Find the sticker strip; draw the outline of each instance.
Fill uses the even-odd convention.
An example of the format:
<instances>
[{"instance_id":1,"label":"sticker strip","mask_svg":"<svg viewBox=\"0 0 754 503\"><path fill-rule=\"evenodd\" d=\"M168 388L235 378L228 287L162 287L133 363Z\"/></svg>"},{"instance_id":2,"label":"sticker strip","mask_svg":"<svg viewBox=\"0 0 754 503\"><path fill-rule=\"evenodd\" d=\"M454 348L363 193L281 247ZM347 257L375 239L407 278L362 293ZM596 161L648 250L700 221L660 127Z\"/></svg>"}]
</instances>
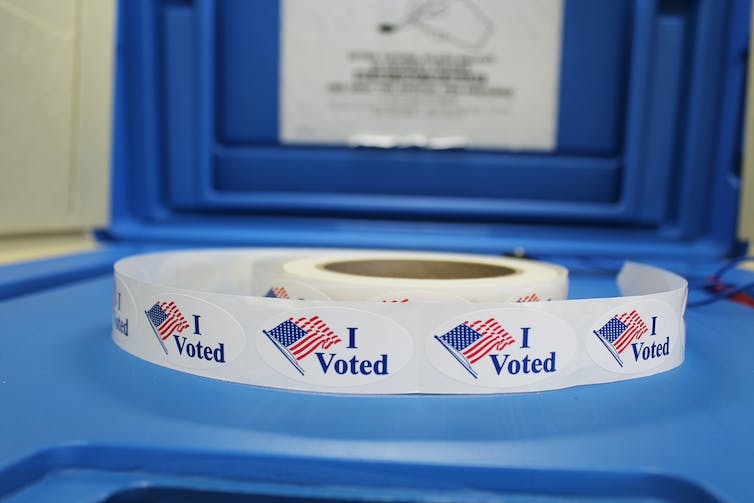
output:
<instances>
[{"instance_id":1,"label":"sticker strip","mask_svg":"<svg viewBox=\"0 0 754 503\"><path fill-rule=\"evenodd\" d=\"M543 302L474 302L464 296L459 300L443 294L425 303L377 296L365 301L334 300L323 295L307 300L281 295L251 295L269 286L259 283L259 266L294 256L318 257L337 252L318 250L241 250L235 249L174 252L134 256L116 262L112 336L117 345L132 355L165 367L220 380L284 389L353 394L454 393L474 394L542 391L643 377L672 369L683 363L685 343L683 317L687 287L686 280L665 270L628 262L618 276L618 285L632 296Z\"/></svg>"}]
</instances>

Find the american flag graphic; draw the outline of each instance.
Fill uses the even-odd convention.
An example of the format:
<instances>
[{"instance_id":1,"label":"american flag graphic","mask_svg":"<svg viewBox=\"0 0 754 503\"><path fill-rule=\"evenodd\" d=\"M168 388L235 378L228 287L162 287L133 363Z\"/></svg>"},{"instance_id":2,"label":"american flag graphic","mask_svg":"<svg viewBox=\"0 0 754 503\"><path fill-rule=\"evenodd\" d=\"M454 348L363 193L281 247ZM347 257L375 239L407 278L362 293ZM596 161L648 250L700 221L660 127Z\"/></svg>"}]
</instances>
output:
<instances>
[{"instance_id":1,"label":"american flag graphic","mask_svg":"<svg viewBox=\"0 0 754 503\"><path fill-rule=\"evenodd\" d=\"M176 333L180 333L190 326L174 302L163 302L157 301L148 311L144 311L147 317L159 342L166 354L168 353L165 345L163 341Z\"/></svg>"},{"instance_id":2,"label":"american flag graphic","mask_svg":"<svg viewBox=\"0 0 754 503\"><path fill-rule=\"evenodd\" d=\"M514 343L515 339L505 330L495 318L485 320L467 321L455 327L443 335L435 337L456 359L460 364L476 378L478 374L473 370L472 365L494 351L499 351Z\"/></svg>"},{"instance_id":3,"label":"american flag graphic","mask_svg":"<svg viewBox=\"0 0 754 503\"><path fill-rule=\"evenodd\" d=\"M648 328L635 309L630 312L614 316L609 321L598 330L593 331L621 366L623 365L620 355L632 342L637 340L647 332Z\"/></svg>"},{"instance_id":4,"label":"american flag graphic","mask_svg":"<svg viewBox=\"0 0 754 503\"><path fill-rule=\"evenodd\" d=\"M304 373L298 362L320 348L327 349L342 341L338 335L326 325L322 319L316 316L309 317L291 318L281 323L272 329L264 332L295 368L303 375Z\"/></svg>"},{"instance_id":5,"label":"american flag graphic","mask_svg":"<svg viewBox=\"0 0 754 503\"><path fill-rule=\"evenodd\" d=\"M166 339L175 333L180 333L190 326L174 302L156 302L147 313L147 317L154 328L163 340Z\"/></svg>"},{"instance_id":6,"label":"american flag graphic","mask_svg":"<svg viewBox=\"0 0 754 503\"><path fill-rule=\"evenodd\" d=\"M540 299L536 293L533 293L526 296L522 297L521 297L516 301L520 303L525 302L536 302L540 301Z\"/></svg>"},{"instance_id":7,"label":"american flag graphic","mask_svg":"<svg viewBox=\"0 0 754 503\"><path fill-rule=\"evenodd\" d=\"M291 299L285 287L272 287L265 293L264 297L274 298Z\"/></svg>"}]
</instances>

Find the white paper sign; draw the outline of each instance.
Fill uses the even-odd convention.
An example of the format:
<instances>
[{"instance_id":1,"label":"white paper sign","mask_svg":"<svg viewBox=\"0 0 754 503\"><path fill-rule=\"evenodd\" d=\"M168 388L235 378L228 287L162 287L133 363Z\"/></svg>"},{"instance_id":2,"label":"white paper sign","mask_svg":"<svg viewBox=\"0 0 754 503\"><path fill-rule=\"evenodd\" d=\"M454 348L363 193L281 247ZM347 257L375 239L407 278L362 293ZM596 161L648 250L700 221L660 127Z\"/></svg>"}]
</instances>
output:
<instances>
[{"instance_id":1,"label":"white paper sign","mask_svg":"<svg viewBox=\"0 0 754 503\"><path fill-rule=\"evenodd\" d=\"M384 147L417 146L432 148L468 147L502 149L551 150L555 148L561 51L563 0L283 0L281 20L281 140L287 143L342 144Z\"/></svg>"}]
</instances>

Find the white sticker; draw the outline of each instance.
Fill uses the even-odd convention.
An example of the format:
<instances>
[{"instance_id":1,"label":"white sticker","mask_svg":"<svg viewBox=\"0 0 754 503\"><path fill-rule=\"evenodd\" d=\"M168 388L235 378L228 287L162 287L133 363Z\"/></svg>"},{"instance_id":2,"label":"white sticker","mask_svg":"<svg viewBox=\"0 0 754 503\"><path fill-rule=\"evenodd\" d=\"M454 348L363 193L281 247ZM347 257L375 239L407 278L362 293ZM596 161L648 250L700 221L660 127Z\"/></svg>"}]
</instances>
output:
<instances>
[{"instance_id":1,"label":"white sticker","mask_svg":"<svg viewBox=\"0 0 754 503\"><path fill-rule=\"evenodd\" d=\"M571 328L560 319L537 309L508 309L478 311L455 319L436 328L427 341L426 347L428 357L435 367L447 375L463 382L489 387L506 388L524 385L561 374L576 350L576 339Z\"/></svg>"},{"instance_id":2,"label":"white sticker","mask_svg":"<svg viewBox=\"0 0 754 503\"><path fill-rule=\"evenodd\" d=\"M129 339L136 329L139 320L136 314L136 306L134 298L130 290L120 278L116 276L114 282L113 296L112 331L112 336L122 343L128 343Z\"/></svg>"},{"instance_id":3,"label":"white sticker","mask_svg":"<svg viewBox=\"0 0 754 503\"><path fill-rule=\"evenodd\" d=\"M275 317L264 323L256 336L258 349L263 359L277 371L289 377L312 384L326 386L353 386L365 384L393 376L412 358L413 348L412 338L402 327L390 319L371 313L350 309L326 308L299 310Z\"/></svg>"},{"instance_id":4,"label":"white sticker","mask_svg":"<svg viewBox=\"0 0 754 503\"><path fill-rule=\"evenodd\" d=\"M434 148L464 147L551 150L555 148L560 70L563 0L522 1L518 0L354 0L284 0L282 5L281 120L281 141L293 143L344 144L384 147L416 146Z\"/></svg>"},{"instance_id":5,"label":"white sticker","mask_svg":"<svg viewBox=\"0 0 754 503\"><path fill-rule=\"evenodd\" d=\"M676 348L680 333L678 323L675 322L679 317L669 305L659 300L651 299L624 305L605 313L592 328L592 334L587 344L589 354L597 364L606 369L619 373L635 374L650 370L666 362L677 351L683 351L683 347Z\"/></svg>"},{"instance_id":6,"label":"white sticker","mask_svg":"<svg viewBox=\"0 0 754 503\"><path fill-rule=\"evenodd\" d=\"M225 310L211 303L186 295L165 293L152 298L148 305L144 307L144 320L154 336L154 346L161 348L154 353L161 352L167 360L180 367L203 369L222 367L236 358L244 348L246 341L241 325Z\"/></svg>"}]
</instances>

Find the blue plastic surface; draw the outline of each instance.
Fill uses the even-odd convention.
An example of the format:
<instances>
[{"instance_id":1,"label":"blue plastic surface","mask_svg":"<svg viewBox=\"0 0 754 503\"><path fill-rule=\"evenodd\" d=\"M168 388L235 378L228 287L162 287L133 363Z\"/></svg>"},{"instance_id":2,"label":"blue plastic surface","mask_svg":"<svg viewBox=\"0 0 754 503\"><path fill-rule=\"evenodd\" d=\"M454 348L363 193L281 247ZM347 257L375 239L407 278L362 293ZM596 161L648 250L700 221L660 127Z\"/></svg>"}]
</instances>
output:
<instances>
[{"instance_id":1,"label":"blue plastic surface","mask_svg":"<svg viewBox=\"0 0 754 503\"><path fill-rule=\"evenodd\" d=\"M639 0L612 2L569 0L565 4L558 138L555 152L388 150L331 146L288 146L278 143L279 9L277 2L163 2L140 0L120 4L114 208L110 237L138 241L164 227L167 235L185 227L183 241L196 239L190 224L213 223L199 234L209 242L243 241L254 244L258 221L262 230L271 217L281 232L271 240L288 240L304 226L342 225L344 233L356 217L364 232L388 222L399 232L410 232L415 222L427 222L450 236L481 225L491 235L516 234L500 251L516 246L559 252L569 249L576 234L585 254L613 240L616 255L642 256L668 254L680 243L707 256L721 256L734 250L738 181L735 167L739 157L749 10L749 0L702 0L694 2ZM421 247L444 248L442 238ZM229 230L229 214L242 223ZM656 250L633 244L654 241ZM618 228L624 237L615 241Z\"/></svg>"},{"instance_id":2,"label":"blue plastic surface","mask_svg":"<svg viewBox=\"0 0 754 503\"><path fill-rule=\"evenodd\" d=\"M688 311L687 361L678 369L651 378L544 393L480 397L440 396L347 397L288 392L212 381L151 365L122 352L110 340L111 261L137 251L184 246L329 246L426 249L495 253L523 247L534 256L584 256L573 262L572 298L617 294L610 275L595 272L614 263L594 257L642 258L697 278L738 247L734 237L750 7L749 0L566 0L557 144L554 152L384 150L282 146L278 140L279 9L276 1L137 0L120 2L111 226L99 232L106 248L84 255L0 269L0 499L9 501L235 502L248 497L276 503L338 499L345 501L663 501L754 501L750 470L754 463L754 336L752 310L726 301Z\"/></svg>"},{"instance_id":3,"label":"blue plastic surface","mask_svg":"<svg viewBox=\"0 0 754 503\"><path fill-rule=\"evenodd\" d=\"M0 433L0 497L12 502L63 501L180 501L238 501L238 495L265 495L271 502L314 501L318 498L369 501L585 501L754 501L750 472L754 462L754 418L752 313L750 309L727 301L688 311L687 360L680 368L649 378L549 392L493 396L343 396L281 391L221 382L173 371L139 360L117 348L109 338L112 275L105 274L0 302L0 319L4 320L0 358ZM571 296L612 295L616 288L610 275L575 269Z\"/></svg>"}]
</instances>

